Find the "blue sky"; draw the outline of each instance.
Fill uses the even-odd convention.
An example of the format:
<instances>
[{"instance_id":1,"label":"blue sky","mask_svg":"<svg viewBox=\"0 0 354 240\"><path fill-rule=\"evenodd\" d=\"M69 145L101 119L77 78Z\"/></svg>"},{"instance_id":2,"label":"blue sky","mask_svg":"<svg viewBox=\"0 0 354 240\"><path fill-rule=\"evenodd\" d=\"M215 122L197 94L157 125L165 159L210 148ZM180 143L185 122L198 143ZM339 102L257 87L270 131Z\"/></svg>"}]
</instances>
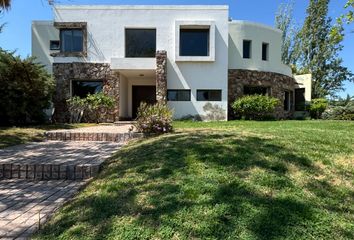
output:
<instances>
[{"instance_id":1,"label":"blue sky","mask_svg":"<svg viewBox=\"0 0 354 240\"><path fill-rule=\"evenodd\" d=\"M48 5L46 0L12 0L13 4L11 10L0 17L0 23L6 22L7 24L4 30L0 35L0 46L5 49L11 50L15 50L22 56L26 56L31 54L31 20L48 20L52 19L52 14L51 9ZM227 4L230 8L230 16L234 19L255 21L270 25L274 25L274 16L279 4L287 0L194 0L127 0L59 0L61 4L163 4L214 4ZM349 31L354 29L354 24L346 28L346 35L344 43L344 49L340 56L344 59L344 65L354 72L354 34ZM295 0L295 6L294 13L296 21L300 23L303 22L308 1L304 0ZM343 6L347 0L332 0L330 6L330 15L335 17L343 13ZM339 94L345 97L347 93L354 96L354 83L345 82L346 91Z\"/></svg>"}]
</instances>

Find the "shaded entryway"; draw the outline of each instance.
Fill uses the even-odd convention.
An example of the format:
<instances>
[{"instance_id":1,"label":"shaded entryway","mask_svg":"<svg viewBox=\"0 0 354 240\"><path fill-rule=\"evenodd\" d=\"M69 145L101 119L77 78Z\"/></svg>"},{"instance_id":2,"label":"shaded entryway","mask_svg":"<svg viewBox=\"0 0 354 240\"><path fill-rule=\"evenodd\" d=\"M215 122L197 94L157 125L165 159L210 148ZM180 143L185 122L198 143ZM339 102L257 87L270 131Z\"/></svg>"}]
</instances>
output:
<instances>
[{"instance_id":1,"label":"shaded entryway","mask_svg":"<svg viewBox=\"0 0 354 240\"><path fill-rule=\"evenodd\" d=\"M144 102L148 104L152 104L156 103L156 87L154 86L132 86L132 116L134 120L137 116L138 109L141 103Z\"/></svg>"},{"instance_id":2,"label":"shaded entryway","mask_svg":"<svg viewBox=\"0 0 354 240\"><path fill-rule=\"evenodd\" d=\"M120 110L119 113L120 115L119 120L128 120L135 119L137 115L137 111L139 106L140 106L141 102L145 102L149 104L152 104L156 102L156 75L154 70L120 70L120 97L119 106Z\"/></svg>"}]
</instances>

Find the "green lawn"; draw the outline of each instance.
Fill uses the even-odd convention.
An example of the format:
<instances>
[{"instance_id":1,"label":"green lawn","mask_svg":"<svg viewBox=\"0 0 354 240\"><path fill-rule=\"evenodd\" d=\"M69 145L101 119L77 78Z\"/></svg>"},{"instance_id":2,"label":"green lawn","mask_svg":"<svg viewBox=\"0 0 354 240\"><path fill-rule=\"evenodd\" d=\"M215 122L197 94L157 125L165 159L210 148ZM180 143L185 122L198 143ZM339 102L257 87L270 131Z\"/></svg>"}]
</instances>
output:
<instances>
[{"instance_id":1,"label":"green lawn","mask_svg":"<svg viewBox=\"0 0 354 240\"><path fill-rule=\"evenodd\" d=\"M31 141L42 141L44 138L44 132L49 130L62 129L68 129L81 127L90 126L94 124L51 124L49 125L44 125L25 127L0 127L0 149L11 146L25 143Z\"/></svg>"},{"instance_id":2,"label":"green lawn","mask_svg":"<svg viewBox=\"0 0 354 240\"><path fill-rule=\"evenodd\" d=\"M235 122L209 123L175 122L176 133L133 142L126 146L108 161L102 173L93 181L69 204L65 205L34 239L337 239L354 239L354 122L316 121L290 121L256 122L233 121Z\"/></svg>"}]
</instances>

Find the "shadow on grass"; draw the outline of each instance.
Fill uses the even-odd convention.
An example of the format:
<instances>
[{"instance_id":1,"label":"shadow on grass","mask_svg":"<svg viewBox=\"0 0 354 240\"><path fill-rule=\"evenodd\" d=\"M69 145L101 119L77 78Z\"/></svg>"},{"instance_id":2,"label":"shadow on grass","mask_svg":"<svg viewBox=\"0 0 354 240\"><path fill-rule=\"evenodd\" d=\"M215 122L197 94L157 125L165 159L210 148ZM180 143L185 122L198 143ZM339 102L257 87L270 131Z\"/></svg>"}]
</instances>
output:
<instances>
[{"instance_id":1,"label":"shadow on grass","mask_svg":"<svg viewBox=\"0 0 354 240\"><path fill-rule=\"evenodd\" d=\"M81 127L93 126L95 124L48 124L46 125L38 125L22 127L0 127L0 149L15 145L22 144L26 143L30 141L42 141L44 138L44 132L47 131L59 129L72 129L76 128Z\"/></svg>"},{"instance_id":2,"label":"shadow on grass","mask_svg":"<svg viewBox=\"0 0 354 240\"><path fill-rule=\"evenodd\" d=\"M303 190L289 179L289 164L297 167L300 171L311 172L318 171L312 164L310 159L298 155L281 145L275 144L272 140L249 136L237 136L233 134L216 134L203 132L195 133L174 134L137 142L125 148L113 157L106 165L105 169L95 181L78 197L61 211L37 236L47 238L56 237L100 239L109 236L116 239L149 239L153 238L170 239L176 237L182 239L228 239L244 238L258 239L310 238L336 236L327 219L321 220L321 213L326 217L327 212L321 212L312 200L303 197ZM344 232L354 237L352 232ZM277 196L276 191L281 192Z\"/></svg>"},{"instance_id":3,"label":"shadow on grass","mask_svg":"<svg viewBox=\"0 0 354 240\"><path fill-rule=\"evenodd\" d=\"M33 141L35 142L42 141L44 137L44 136L40 134L36 135L30 135L25 133L7 134L1 134L1 131L0 134L0 149L15 145L23 144L29 141Z\"/></svg>"}]
</instances>

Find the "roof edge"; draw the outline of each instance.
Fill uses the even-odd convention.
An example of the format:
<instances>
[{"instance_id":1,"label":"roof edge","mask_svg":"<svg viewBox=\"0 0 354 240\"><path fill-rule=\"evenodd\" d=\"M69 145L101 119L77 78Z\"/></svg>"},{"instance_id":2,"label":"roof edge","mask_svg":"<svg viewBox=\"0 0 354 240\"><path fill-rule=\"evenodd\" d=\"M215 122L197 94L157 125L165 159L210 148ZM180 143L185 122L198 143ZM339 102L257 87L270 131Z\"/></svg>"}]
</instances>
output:
<instances>
[{"instance_id":1,"label":"roof edge","mask_svg":"<svg viewBox=\"0 0 354 240\"><path fill-rule=\"evenodd\" d=\"M232 24L239 25L246 25L258 27L270 30L281 33L283 32L281 30L271 26L256 22L249 21L245 20L233 20L229 22L230 25L234 25Z\"/></svg>"},{"instance_id":2,"label":"roof edge","mask_svg":"<svg viewBox=\"0 0 354 240\"><path fill-rule=\"evenodd\" d=\"M168 9L175 10L228 10L230 6L226 5L55 5L54 8L58 10L62 9L71 10L85 9L88 10L104 10L102 9L109 10L138 10L140 9L145 10L149 9L150 10L170 10Z\"/></svg>"}]
</instances>

